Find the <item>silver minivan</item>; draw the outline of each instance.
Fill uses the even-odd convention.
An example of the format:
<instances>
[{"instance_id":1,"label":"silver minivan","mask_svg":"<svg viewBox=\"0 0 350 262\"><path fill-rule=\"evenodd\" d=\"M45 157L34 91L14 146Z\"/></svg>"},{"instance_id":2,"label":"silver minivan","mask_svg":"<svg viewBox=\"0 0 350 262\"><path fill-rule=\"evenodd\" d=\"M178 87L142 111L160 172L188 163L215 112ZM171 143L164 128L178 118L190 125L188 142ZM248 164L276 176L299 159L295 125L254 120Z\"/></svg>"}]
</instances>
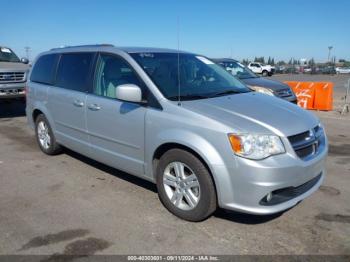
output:
<instances>
[{"instance_id":1,"label":"silver minivan","mask_svg":"<svg viewBox=\"0 0 350 262\"><path fill-rule=\"evenodd\" d=\"M156 183L160 200L168 210L180 218L192 221L200 221L211 215L218 207L247 213L264 215L280 212L292 207L318 189L326 174L325 163L328 147L324 128L317 117L293 104L271 96L254 92L222 68L204 56L175 50L148 48L118 48L108 45L96 45L53 49L37 56L27 84L27 104L26 111L29 124L34 128L39 146L44 153L51 155L60 153L63 146L117 169Z\"/></svg>"}]
</instances>

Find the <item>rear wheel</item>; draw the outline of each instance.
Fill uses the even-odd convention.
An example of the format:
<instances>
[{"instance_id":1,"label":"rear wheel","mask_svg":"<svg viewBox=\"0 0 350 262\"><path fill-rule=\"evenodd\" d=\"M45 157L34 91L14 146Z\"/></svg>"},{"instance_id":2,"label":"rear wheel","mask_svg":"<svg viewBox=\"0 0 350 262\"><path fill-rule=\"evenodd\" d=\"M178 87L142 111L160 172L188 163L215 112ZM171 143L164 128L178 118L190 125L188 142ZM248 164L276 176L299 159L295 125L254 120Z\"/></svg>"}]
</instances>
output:
<instances>
[{"instance_id":1,"label":"rear wheel","mask_svg":"<svg viewBox=\"0 0 350 262\"><path fill-rule=\"evenodd\" d=\"M51 155L55 155L61 152L62 150L61 146L57 143L51 128L46 118L43 114L40 114L36 119L35 124L36 138L39 146L42 151L46 154Z\"/></svg>"},{"instance_id":2,"label":"rear wheel","mask_svg":"<svg viewBox=\"0 0 350 262\"><path fill-rule=\"evenodd\" d=\"M262 73L262 75L265 77L269 75L267 74L269 74L267 70L264 70Z\"/></svg>"},{"instance_id":3,"label":"rear wheel","mask_svg":"<svg viewBox=\"0 0 350 262\"><path fill-rule=\"evenodd\" d=\"M190 221L200 221L205 219L213 213L216 209L217 204L215 187L211 176L204 164L194 155L184 150L178 149L174 149L167 151L161 158L157 170L157 185L159 197L164 206L173 214L183 219Z\"/></svg>"}]
</instances>

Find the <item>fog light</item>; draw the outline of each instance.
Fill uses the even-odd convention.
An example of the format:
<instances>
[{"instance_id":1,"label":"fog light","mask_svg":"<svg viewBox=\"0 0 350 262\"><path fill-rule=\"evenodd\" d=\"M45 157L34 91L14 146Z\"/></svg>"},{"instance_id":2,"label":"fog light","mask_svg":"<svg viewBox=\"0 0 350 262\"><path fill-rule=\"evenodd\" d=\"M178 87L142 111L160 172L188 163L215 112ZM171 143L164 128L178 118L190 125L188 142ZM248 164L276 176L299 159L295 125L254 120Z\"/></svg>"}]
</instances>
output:
<instances>
[{"instance_id":1,"label":"fog light","mask_svg":"<svg viewBox=\"0 0 350 262\"><path fill-rule=\"evenodd\" d=\"M268 193L270 194L267 194L266 199L267 203L268 202L272 199L272 193Z\"/></svg>"}]
</instances>

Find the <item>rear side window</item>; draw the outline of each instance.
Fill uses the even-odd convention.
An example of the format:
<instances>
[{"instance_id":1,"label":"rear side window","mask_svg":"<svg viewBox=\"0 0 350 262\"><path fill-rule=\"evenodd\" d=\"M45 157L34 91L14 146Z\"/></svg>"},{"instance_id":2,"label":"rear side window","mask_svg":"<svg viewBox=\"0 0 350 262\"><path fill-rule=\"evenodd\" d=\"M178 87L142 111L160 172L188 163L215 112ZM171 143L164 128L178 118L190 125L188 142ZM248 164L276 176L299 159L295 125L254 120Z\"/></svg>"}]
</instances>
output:
<instances>
[{"instance_id":1,"label":"rear side window","mask_svg":"<svg viewBox=\"0 0 350 262\"><path fill-rule=\"evenodd\" d=\"M93 58L93 53L69 53L67 54L62 54L59 64L57 72L56 81L56 86L64 88L84 92L88 90L88 82L91 65Z\"/></svg>"},{"instance_id":2,"label":"rear side window","mask_svg":"<svg viewBox=\"0 0 350 262\"><path fill-rule=\"evenodd\" d=\"M34 82L45 84L52 84L53 82L56 66L58 55L56 54L48 54L50 55L45 55L41 56L35 64L31 74L31 81Z\"/></svg>"}]
</instances>

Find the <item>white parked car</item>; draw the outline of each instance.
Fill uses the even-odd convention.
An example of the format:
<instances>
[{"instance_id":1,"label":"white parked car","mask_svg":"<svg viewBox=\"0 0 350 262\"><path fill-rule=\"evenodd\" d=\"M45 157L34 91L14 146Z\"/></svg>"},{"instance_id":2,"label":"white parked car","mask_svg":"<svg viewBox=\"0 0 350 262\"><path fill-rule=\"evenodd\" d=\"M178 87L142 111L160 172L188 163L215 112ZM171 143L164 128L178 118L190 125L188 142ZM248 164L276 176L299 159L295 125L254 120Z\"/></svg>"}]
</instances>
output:
<instances>
[{"instance_id":1,"label":"white parked car","mask_svg":"<svg viewBox=\"0 0 350 262\"><path fill-rule=\"evenodd\" d=\"M336 73L339 74L350 74L350 69L349 67L345 68L347 67L337 67L336 69Z\"/></svg>"},{"instance_id":2,"label":"white parked car","mask_svg":"<svg viewBox=\"0 0 350 262\"><path fill-rule=\"evenodd\" d=\"M270 65L266 65L262 63L254 62L250 63L249 62L248 68L252 71L257 74L262 74L264 76L271 76L273 75L275 71L275 67Z\"/></svg>"}]
</instances>

